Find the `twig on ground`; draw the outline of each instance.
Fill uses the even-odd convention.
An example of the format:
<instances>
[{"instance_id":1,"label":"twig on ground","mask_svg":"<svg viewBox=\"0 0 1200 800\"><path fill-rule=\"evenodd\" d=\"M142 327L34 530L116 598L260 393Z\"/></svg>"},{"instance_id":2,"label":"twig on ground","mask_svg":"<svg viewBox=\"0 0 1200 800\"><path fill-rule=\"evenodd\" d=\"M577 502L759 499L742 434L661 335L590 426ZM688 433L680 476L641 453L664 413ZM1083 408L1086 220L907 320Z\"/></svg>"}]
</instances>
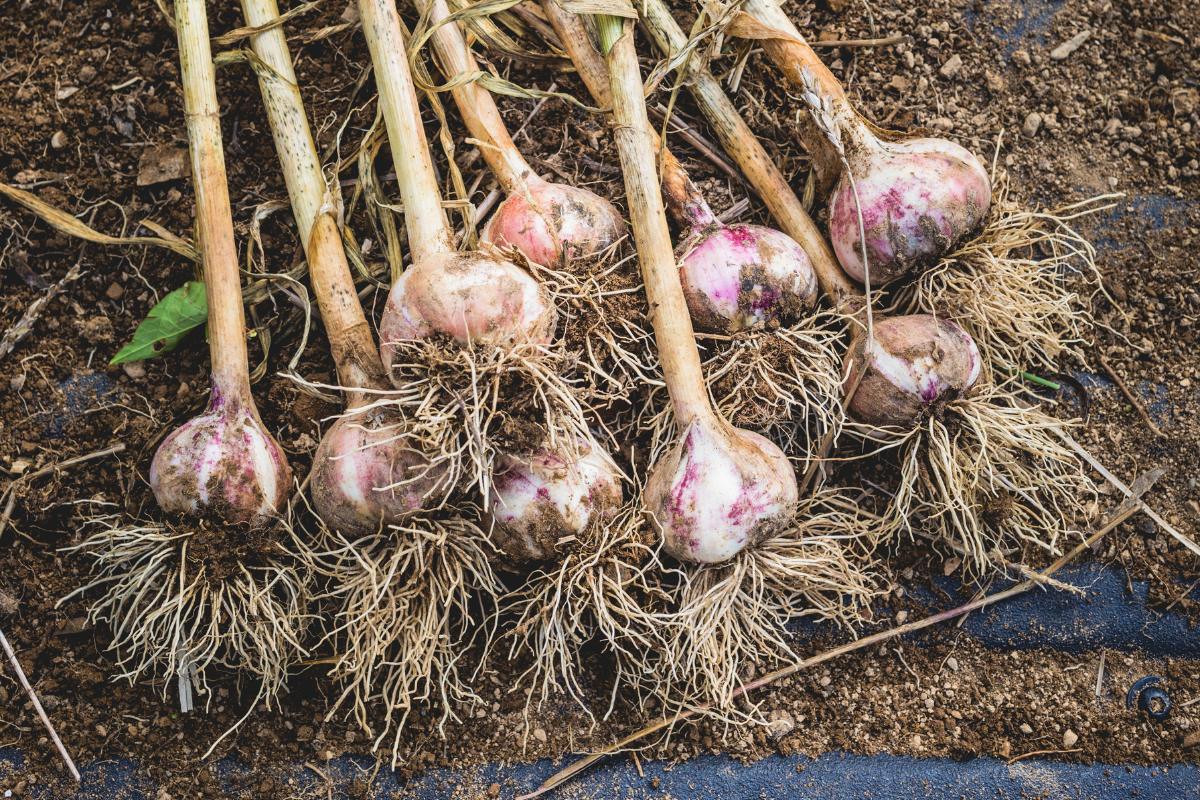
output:
<instances>
[{"instance_id":1,"label":"twig on ground","mask_svg":"<svg viewBox=\"0 0 1200 800\"><path fill-rule=\"evenodd\" d=\"M83 275L78 262L67 273L64 277L48 288L42 296L32 302L18 321L7 330L0 339L0 360L14 350L19 343L31 333L35 324L51 301L63 292L68 284L72 283Z\"/></svg>"},{"instance_id":2,"label":"twig on ground","mask_svg":"<svg viewBox=\"0 0 1200 800\"><path fill-rule=\"evenodd\" d=\"M21 665L2 630L0 630L0 646L4 651L18 679L31 701L37 713L76 782L81 782L81 776L75 764L56 731L45 711L35 691L29 682Z\"/></svg>"},{"instance_id":3,"label":"twig on ground","mask_svg":"<svg viewBox=\"0 0 1200 800\"><path fill-rule=\"evenodd\" d=\"M1065 583L1044 575L1033 570L1023 564L1015 563L1004 560L1003 563L1010 568L1016 568L1024 578L1055 589L1073 594L1079 597L1086 597L1086 591L1079 587Z\"/></svg>"},{"instance_id":4,"label":"twig on ground","mask_svg":"<svg viewBox=\"0 0 1200 800\"><path fill-rule=\"evenodd\" d=\"M1109 470L1094 456L1084 448L1067 433L1060 431L1061 435L1066 443L1071 447L1103 477L1128 498L1136 497L1127 486ZM1163 519L1160 515L1139 499L1140 509L1153 521L1160 526L1195 555L1200 556L1200 546L1190 538L1179 531Z\"/></svg>"},{"instance_id":5,"label":"twig on ground","mask_svg":"<svg viewBox=\"0 0 1200 800\"><path fill-rule=\"evenodd\" d=\"M919 620L870 635L825 651L769 673L758 679L747 683L734 692L734 697L744 695L808 668L861 649L933 626L1024 593L1043 584L1040 580L1026 580L1009 588ZM592 754L587 755L551 776L536 791L520 796L516 800L531 800L546 794L605 758L657 732L668 729L709 709L707 703L661 719ZM1138 476L1124 501L1109 515L1108 519L1080 544L1056 560L1039 575L1043 579L1049 577L1087 550L1118 525L1140 510L1146 510L1140 498L1165 474L1163 469L1155 469Z\"/></svg>"},{"instance_id":6,"label":"twig on ground","mask_svg":"<svg viewBox=\"0 0 1200 800\"><path fill-rule=\"evenodd\" d=\"M1067 754L1081 752L1083 748L1073 748L1069 749L1046 749L1031 751L1009 759L1005 764L1010 765L1035 756L1055 754Z\"/></svg>"},{"instance_id":7,"label":"twig on ground","mask_svg":"<svg viewBox=\"0 0 1200 800\"><path fill-rule=\"evenodd\" d=\"M8 485L0 495L0 500L3 504L3 509L0 513L0 535L4 532L10 519L15 506L16 494L15 489L20 485L61 469L65 469L85 462L119 453L125 450L126 445L122 442L94 452L74 457L46 466L28 474L20 476L12 481Z\"/></svg>"},{"instance_id":8,"label":"twig on ground","mask_svg":"<svg viewBox=\"0 0 1200 800\"><path fill-rule=\"evenodd\" d=\"M874 38L818 41L808 42L812 48L842 48L888 46L905 42L907 38L904 34L896 34L886 37Z\"/></svg>"},{"instance_id":9,"label":"twig on ground","mask_svg":"<svg viewBox=\"0 0 1200 800\"><path fill-rule=\"evenodd\" d=\"M1169 604L1164 609L1164 611L1169 611L1176 605L1183 600L1189 597L1192 593L1200 584L1200 578L1197 578L1192 584L1181 593Z\"/></svg>"},{"instance_id":10,"label":"twig on ground","mask_svg":"<svg viewBox=\"0 0 1200 800\"><path fill-rule=\"evenodd\" d=\"M1134 408L1150 430L1157 437L1163 437L1163 432L1153 420L1142 402L1132 391L1123 379L1100 353L1096 353L1097 360L1106 373L1114 382L1125 397Z\"/></svg>"}]
</instances>

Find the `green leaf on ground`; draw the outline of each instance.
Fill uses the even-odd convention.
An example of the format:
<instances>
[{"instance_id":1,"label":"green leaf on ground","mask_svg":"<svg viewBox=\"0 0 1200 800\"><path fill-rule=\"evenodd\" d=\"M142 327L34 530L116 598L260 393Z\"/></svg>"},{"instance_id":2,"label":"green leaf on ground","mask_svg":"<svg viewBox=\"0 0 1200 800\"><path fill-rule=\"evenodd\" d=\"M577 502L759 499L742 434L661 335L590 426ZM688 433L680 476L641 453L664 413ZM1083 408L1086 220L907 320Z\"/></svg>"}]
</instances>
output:
<instances>
[{"instance_id":1,"label":"green leaf on ground","mask_svg":"<svg viewBox=\"0 0 1200 800\"><path fill-rule=\"evenodd\" d=\"M190 281L163 297L149 312L147 316L139 325L130 342L120 349L112 359L109 365L114 365L157 357L171 352L188 332L205 323L207 316L207 300L204 283L197 281Z\"/></svg>"}]
</instances>

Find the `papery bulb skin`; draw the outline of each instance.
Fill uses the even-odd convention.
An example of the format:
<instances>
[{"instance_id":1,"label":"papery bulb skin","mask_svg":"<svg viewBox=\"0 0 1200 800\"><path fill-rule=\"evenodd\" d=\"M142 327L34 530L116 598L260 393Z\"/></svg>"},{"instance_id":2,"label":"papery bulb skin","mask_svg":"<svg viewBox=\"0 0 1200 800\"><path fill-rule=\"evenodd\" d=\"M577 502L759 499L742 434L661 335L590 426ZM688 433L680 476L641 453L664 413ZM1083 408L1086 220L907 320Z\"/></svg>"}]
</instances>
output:
<instances>
[{"instance_id":1,"label":"papery bulb skin","mask_svg":"<svg viewBox=\"0 0 1200 800\"><path fill-rule=\"evenodd\" d=\"M664 541L664 550L682 562L712 564L728 561L744 549L781 533L797 511L798 491L794 470L781 450L759 434L724 425L697 421L690 424L677 444L652 468L644 490L644 503Z\"/></svg>"},{"instance_id":2,"label":"papery bulb skin","mask_svg":"<svg viewBox=\"0 0 1200 800\"><path fill-rule=\"evenodd\" d=\"M539 180L528 183L524 190L512 193L501 203L484 228L481 239L501 247L515 247L531 262L546 267L559 268L572 260L593 257L609 248L626 234L627 226L615 206L608 200L586 189Z\"/></svg>"},{"instance_id":3,"label":"papery bulb skin","mask_svg":"<svg viewBox=\"0 0 1200 800\"><path fill-rule=\"evenodd\" d=\"M943 139L923 138L896 142L874 142L875 146L854 149L849 159L862 212L872 283L877 288L934 264L954 246L981 225L990 206L991 188L987 171L977 158L965 148ZM829 229L832 246L844 270L859 283L865 281L857 206L851 182L843 175L835 188L829 204Z\"/></svg>"},{"instance_id":4,"label":"papery bulb skin","mask_svg":"<svg viewBox=\"0 0 1200 800\"><path fill-rule=\"evenodd\" d=\"M291 488L291 472L282 449L254 414L251 406L234 396L227 395L214 384L208 410L185 423L166 437L156 452L150 467L150 483L158 505L169 514L210 516L229 522L263 523L282 512Z\"/></svg>"},{"instance_id":5,"label":"papery bulb skin","mask_svg":"<svg viewBox=\"0 0 1200 800\"><path fill-rule=\"evenodd\" d=\"M568 456L542 449L529 456L517 457L505 455L498 458L494 479L494 490L488 510L492 541L509 561L527 563L548 560L560 555L560 540L568 536L581 537L595 525L604 524L614 516L622 501L621 473L609 456L597 445L593 443Z\"/></svg>"},{"instance_id":6,"label":"papery bulb skin","mask_svg":"<svg viewBox=\"0 0 1200 800\"><path fill-rule=\"evenodd\" d=\"M350 413L338 419L326 432L314 456L309 485L315 510L324 523L332 529L348 535L366 535L402 521L441 499L443 471L406 439L402 420L383 407Z\"/></svg>"},{"instance_id":7,"label":"papery bulb skin","mask_svg":"<svg viewBox=\"0 0 1200 800\"><path fill-rule=\"evenodd\" d=\"M867 370L849 404L849 412L858 420L872 425L909 427L933 407L960 396L974 385L980 375L981 359L975 342L963 329L953 322L930 315L920 314L883 319L874 323L874 343L869 343L864 339L853 349L854 369L849 372L848 385L853 385L864 362Z\"/></svg>"},{"instance_id":8,"label":"papery bulb skin","mask_svg":"<svg viewBox=\"0 0 1200 800\"><path fill-rule=\"evenodd\" d=\"M762 226L741 224L728 225L716 224L703 227L688 237L677 250L680 276L692 320L696 327L704 332L730 334L746 330L774 328L798 318L816 303L818 286L809 256L792 238L779 231Z\"/></svg>"},{"instance_id":9,"label":"papery bulb skin","mask_svg":"<svg viewBox=\"0 0 1200 800\"><path fill-rule=\"evenodd\" d=\"M528 342L543 344L551 340L557 315L547 290L527 272L512 263L482 252L454 252L436 255L414 264L393 284L381 318L379 330L384 363L390 370L392 351L388 343L444 336L459 342L506 345Z\"/></svg>"}]
</instances>

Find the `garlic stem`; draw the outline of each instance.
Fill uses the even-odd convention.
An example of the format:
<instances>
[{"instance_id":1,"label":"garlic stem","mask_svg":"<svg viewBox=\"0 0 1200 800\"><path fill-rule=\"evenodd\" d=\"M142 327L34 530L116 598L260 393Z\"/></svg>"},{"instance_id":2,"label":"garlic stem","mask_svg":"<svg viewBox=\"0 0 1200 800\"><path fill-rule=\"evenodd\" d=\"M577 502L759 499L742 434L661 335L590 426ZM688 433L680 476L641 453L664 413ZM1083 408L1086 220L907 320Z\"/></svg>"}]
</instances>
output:
<instances>
[{"instance_id":1,"label":"garlic stem","mask_svg":"<svg viewBox=\"0 0 1200 800\"><path fill-rule=\"evenodd\" d=\"M358 0L359 14L376 75L376 84L403 203L406 228L414 261L422 261L454 250L452 235L442 202L407 58L406 45L400 20L393 0Z\"/></svg>"},{"instance_id":2,"label":"garlic stem","mask_svg":"<svg viewBox=\"0 0 1200 800\"><path fill-rule=\"evenodd\" d=\"M473 81L467 81L454 87L451 91L464 122L472 137L479 141L481 153L507 195L524 191L529 182L541 180L513 142L490 91ZM444 74L451 79L479 71L458 23L448 19L451 13L444 0L418 0L418 5L429 14L430 24L437 26L431 34Z\"/></svg>"},{"instance_id":3,"label":"garlic stem","mask_svg":"<svg viewBox=\"0 0 1200 800\"><path fill-rule=\"evenodd\" d=\"M252 36L250 47L271 72L259 75L259 83L300 237L308 260L310 277L341 383L347 393L348 408L365 406L369 399L362 389L378 389L385 385L384 371L370 326L359 302L332 207L332 201L313 138L282 26L277 25ZM247 24L260 28L280 17L276 0L241 0Z\"/></svg>"},{"instance_id":4,"label":"garlic stem","mask_svg":"<svg viewBox=\"0 0 1200 800\"><path fill-rule=\"evenodd\" d=\"M617 18L601 15L597 19L602 48L607 50L615 126L614 135L622 161L628 204L660 360L680 430L701 419L725 425L713 407L707 392L692 325L671 243L654 156L655 139L646 111L639 65L634 47L632 27Z\"/></svg>"},{"instance_id":5,"label":"garlic stem","mask_svg":"<svg viewBox=\"0 0 1200 800\"><path fill-rule=\"evenodd\" d=\"M215 80L204 0L179 0L176 4L176 24L179 47L186 123L195 197L197 231L208 303L207 337L209 342L213 384L224 397L245 400L252 408L239 267L228 191Z\"/></svg>"}]
</instances>

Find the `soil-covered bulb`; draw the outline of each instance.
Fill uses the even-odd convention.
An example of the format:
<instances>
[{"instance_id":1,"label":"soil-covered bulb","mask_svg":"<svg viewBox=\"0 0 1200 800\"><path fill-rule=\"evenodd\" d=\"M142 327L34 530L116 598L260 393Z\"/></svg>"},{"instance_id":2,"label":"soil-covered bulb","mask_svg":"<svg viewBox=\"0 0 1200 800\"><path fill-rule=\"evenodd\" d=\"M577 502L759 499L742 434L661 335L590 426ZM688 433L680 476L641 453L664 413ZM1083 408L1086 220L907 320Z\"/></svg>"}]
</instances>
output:
<instances>
[{"instance_id":1,"label":"soil-covered bulb","mask_svg":"<svg viewBox=\"0 0 1200 800\"><path fill-rule=\"evenodd\" d=\"M605 251L626 234L625 222L611 202L586 189L533 179L520 191L512 193L502 202L485 227L481 238L496 245L516 247L530 262L556 269L571 260L592 257Z\"/></svg>"},{"instance_id":2,"label":"soil-covered bulb","mask_svg":"<svg viewBox=\"0 0 1200 800\"><path fill-rule=\"evenodd\" d=\"M547 343L552 337L556 314L547 290L524 270L512 263L482 252L452 252L437 255L414 264L393 284L380 323L380 336L385 367L390 367L394 352L389 343L446 336L461 344L474 343L508 345L524 342Z\"/></svg>"},{"instance_id":3,"label":"soil-covered bulb","mask_svg":"<svg viewBox=\"0 0 1200 800\"><path fill-rule=\"evenodd\" d=\"M981 224L990 206L991 189L988 174L977 158L963 147L943 139L923 138L898 142L871 141L854 149L848 156L853 182L843 173L830 200L830 240L843 269L861 283L865 278L858 212L860 205L872 285L879 287L932 265Z\"/></svg>"},{"instance_id":4,"label":"soil-covered bulb","mask_svg":"<svg viewBox=\"0 0 1200 800\"><path fill-rule=\"evenodd\" d=\"M848 356L855 366L848 378L848 385L853 386L865 362L866 372L849 403L849 412L858 420L872 425L909 427L924 414L965 393L978 379L981 367L980 355L973 339L956 323L931 315L920 314L883 319L874 324L873 339L863 339Z\"/></svg>"},{"instance_id":5,"label":"soil-covered bulb","mask_svg":"<svg viewBox=\"0 0 1200 800\"><path fill-rule=\"evenodd\" d=\"M714 224L697 229L682 242L678 250L681 280L692 320L697 328L707 332L731 334L746 330L776 327L793 321L816 302L818 286L812 264L804 250L790 237L779 231L761 226L741 224L729 225Z\"/></svg>"},{"instance_id":6,"label":"soil-covered bulb","mask_svg":"<svg viewBox=\"0 0 1200 800\"><path fill-rule=\"evenodd\" d=\"M207 410L169 434L155 453L150 470L150 484L159 506L168 513L213 516L225 521L260 523L278 514L283 508L291 488L291 473L283 450L265 428L249 404L232 395L227 395L214 385Z\"/></svg>"},{"instance_id":7,"label":"soil-covered bulb","mask_svg":"<svg viewBox=\"0 0 1200 800\"><path fill-rule=\"evenodd\" d=\"M488 511L492 541L507 559L525 563L547 560L557 556L561 539L582 536L595 525L602 525L613 517L621 502L620 473L610 457L595 443L581 445L579 453L568 455L543 449L524 457L505 455L498 459L493 492Z\"/></svg>"},{"instance_id":8,"label":"soil-covered bulb","mask_svg":"<svg viewBox=\"0 0 1200 800\"><path fill-rule=\"evenodd\" d=\"M315 510L327 526L346 534L369 534L387 525L397 524L423 508L439 488L442 472L434 465L402 435L404 422L384 407L353 413L338 419L325 434L314 456L310 485Z\"/></svg>"}]
</instances>

